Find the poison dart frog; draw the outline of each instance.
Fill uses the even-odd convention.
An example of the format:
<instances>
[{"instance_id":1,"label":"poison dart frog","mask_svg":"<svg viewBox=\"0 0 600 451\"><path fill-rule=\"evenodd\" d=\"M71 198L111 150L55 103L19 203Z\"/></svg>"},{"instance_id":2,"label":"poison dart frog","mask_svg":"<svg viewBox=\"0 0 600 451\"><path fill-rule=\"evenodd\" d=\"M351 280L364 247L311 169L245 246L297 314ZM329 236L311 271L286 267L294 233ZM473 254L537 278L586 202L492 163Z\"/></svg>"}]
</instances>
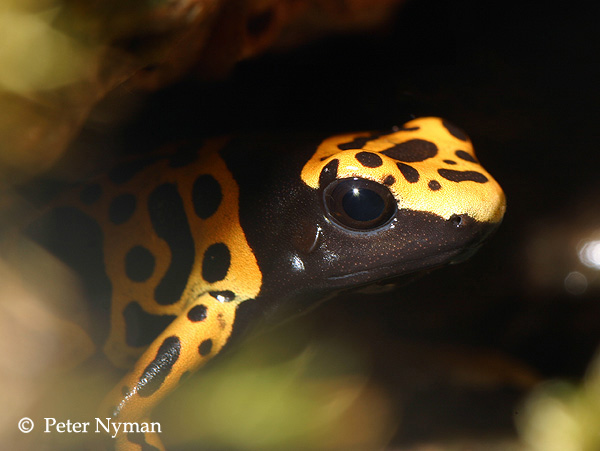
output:
<instances>
[{"instance_id":1,"label":"poison dart frog","mask_svg":"<svg viewBox=\"0 0 600 451\"><path fill-rule=\"evenodd\" d=\"M506 201L501 187L477 161L470 140L462 130L441 118L423 117L387 131L344 134L326 138L212 139L193 151L156 154L122 164L101 177L69 191L27 227L27 234L79 273L95 319L87 333L113 364L129 371L106 399L104 411L118 422L146 421L153 407L177 386L183 375L196 370L252 324L265 324L295 315L340 291L464 260L476 250L502 220ZM117 439L118 450L163 449L156 433L142 435L121 434Z\"/></svg>"}]
</instances>

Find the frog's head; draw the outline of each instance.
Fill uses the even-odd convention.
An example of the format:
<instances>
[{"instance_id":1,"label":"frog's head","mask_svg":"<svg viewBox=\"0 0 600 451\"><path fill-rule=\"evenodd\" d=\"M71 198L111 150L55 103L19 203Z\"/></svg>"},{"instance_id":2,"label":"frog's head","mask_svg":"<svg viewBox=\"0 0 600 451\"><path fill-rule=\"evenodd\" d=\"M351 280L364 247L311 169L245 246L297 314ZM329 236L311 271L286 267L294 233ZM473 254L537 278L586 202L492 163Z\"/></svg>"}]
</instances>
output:
<instances>
[{"instance_id":1,"label":"frog's head","mask_svg":"<svg viewBox=\"0 0 600 451\"><path fill-rule=\"evenodd\" d=\"M413 120L386 134L361 133L335 136L322 142L301 173L302 181L314 190L319 204L318 221L310 220L314 227L304 227L297 254L291 257L290 264L301 272L307 272L311 279L321 278L323 284L332 287L352 287L460 261L471 255L500 223L505 212L505 196L500 186L476 159L469 139L462 130L439 118L428 117Z\"/></svg>"}]
</instances>

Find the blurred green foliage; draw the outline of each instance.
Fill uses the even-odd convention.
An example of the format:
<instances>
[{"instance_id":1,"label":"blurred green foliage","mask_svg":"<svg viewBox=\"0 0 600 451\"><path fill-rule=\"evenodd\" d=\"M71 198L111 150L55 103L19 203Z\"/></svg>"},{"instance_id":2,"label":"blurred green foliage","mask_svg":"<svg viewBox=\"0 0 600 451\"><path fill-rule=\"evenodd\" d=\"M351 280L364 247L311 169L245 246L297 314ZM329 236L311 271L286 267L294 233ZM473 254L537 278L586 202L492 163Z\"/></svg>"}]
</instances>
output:
<instances>
[{"instance_id":1,"label":"blurred green foliage","mask_svg":"<svg viewBox=\"0 0 600 451\"><path fill-rule=\"evenodd\" d=\"M29 96L34 92L55 89L76 82L84 77L94 58L95 52L53 25L60 12L61 7L60 2L47 0L31 0L24 2L10 1L0 7L0 88L24 96Z\"/></svg>"},{"instance_id":2,"label":"blurred green foliage","mask_svg":"<svg viewBox=\"0 0 600 451\"><path fill-rule=\"evenodd\" d=\"M161 405L155 416L162 424L165 432L163 436L167 447L194 449L193 444L202 443L212 449L261 450L305 450L383 449L396 429L395 416L387 393L370 379L363 355L340 342L310 340L299 327L292 327L252 339L243 343L217 365L206 368L181 387Z\"/></svg>"},{"instance_id":3,"label":"blurred green foliage","mask_svg":"<svg viewBox=\"0 0 600 451\"><path fill-rule=\"evenodd\" d=\"M598 355L590 367L584 381L579 385L564 381L549 381L542 384L528 396L523 409L523 414L518 417L518 423L522 439L534 451L596 451L600 449L600 355Z\"/></svg>"}]
</instances>

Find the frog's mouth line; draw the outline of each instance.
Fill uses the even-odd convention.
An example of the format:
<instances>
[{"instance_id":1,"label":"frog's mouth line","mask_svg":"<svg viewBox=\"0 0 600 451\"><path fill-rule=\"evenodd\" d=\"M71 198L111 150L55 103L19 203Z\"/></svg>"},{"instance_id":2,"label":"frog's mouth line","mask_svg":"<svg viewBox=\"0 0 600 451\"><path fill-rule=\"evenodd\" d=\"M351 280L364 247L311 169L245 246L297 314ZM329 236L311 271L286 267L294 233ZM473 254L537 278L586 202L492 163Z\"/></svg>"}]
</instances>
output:
<instances>
[{"instance_id":1,"label":"frog's mouth line","mask_svg":"<svg viewBox=\"0 0 600 451\"><path fill-rule=\"evenodd\" d=\"M342 281L350 279L372 278L373 274L382 274L382 276L370 283L380 283L416 273L433 270L450 264L454 264L462 262L474 255L481 246L481 244L461 250L454 250L435 255L425 259L414 259L404 263L404 266L412 267L413 269L397 275L398 265L385 265L380 267L327 277L328 281Z\"/></svg>"}]
</instances>

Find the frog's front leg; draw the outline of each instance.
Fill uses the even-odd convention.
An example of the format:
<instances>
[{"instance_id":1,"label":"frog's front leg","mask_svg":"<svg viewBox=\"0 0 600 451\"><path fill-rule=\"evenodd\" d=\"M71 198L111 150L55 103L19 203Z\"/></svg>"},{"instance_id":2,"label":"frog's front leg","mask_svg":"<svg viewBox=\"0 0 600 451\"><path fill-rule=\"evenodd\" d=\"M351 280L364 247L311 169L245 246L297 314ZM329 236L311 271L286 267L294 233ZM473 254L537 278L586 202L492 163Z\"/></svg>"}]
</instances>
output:
<instances>
[{"instance_id":1,"label":"frog's front leg","mask_svg":"<svg viewBox=\"0 0 600 451\"><path fill-rule=\"evenodd\" d=\"M218 353L228 340L232 330L237 303L221 302L207 293L200 297L178 317L165 330L148 348L137 362L133 370L128 373L112 391L105 400L102 410L102 417L111 417L112 423L140 423L147 418L156 404L176 387L184 373L195 371L209 359ZM148 433L142 438L140 434L121 433L116 436L118 450L134 450L145 449L149 446L157 446L160 442L157 436L147 437Z\"/></svg>"}]
</instances>

